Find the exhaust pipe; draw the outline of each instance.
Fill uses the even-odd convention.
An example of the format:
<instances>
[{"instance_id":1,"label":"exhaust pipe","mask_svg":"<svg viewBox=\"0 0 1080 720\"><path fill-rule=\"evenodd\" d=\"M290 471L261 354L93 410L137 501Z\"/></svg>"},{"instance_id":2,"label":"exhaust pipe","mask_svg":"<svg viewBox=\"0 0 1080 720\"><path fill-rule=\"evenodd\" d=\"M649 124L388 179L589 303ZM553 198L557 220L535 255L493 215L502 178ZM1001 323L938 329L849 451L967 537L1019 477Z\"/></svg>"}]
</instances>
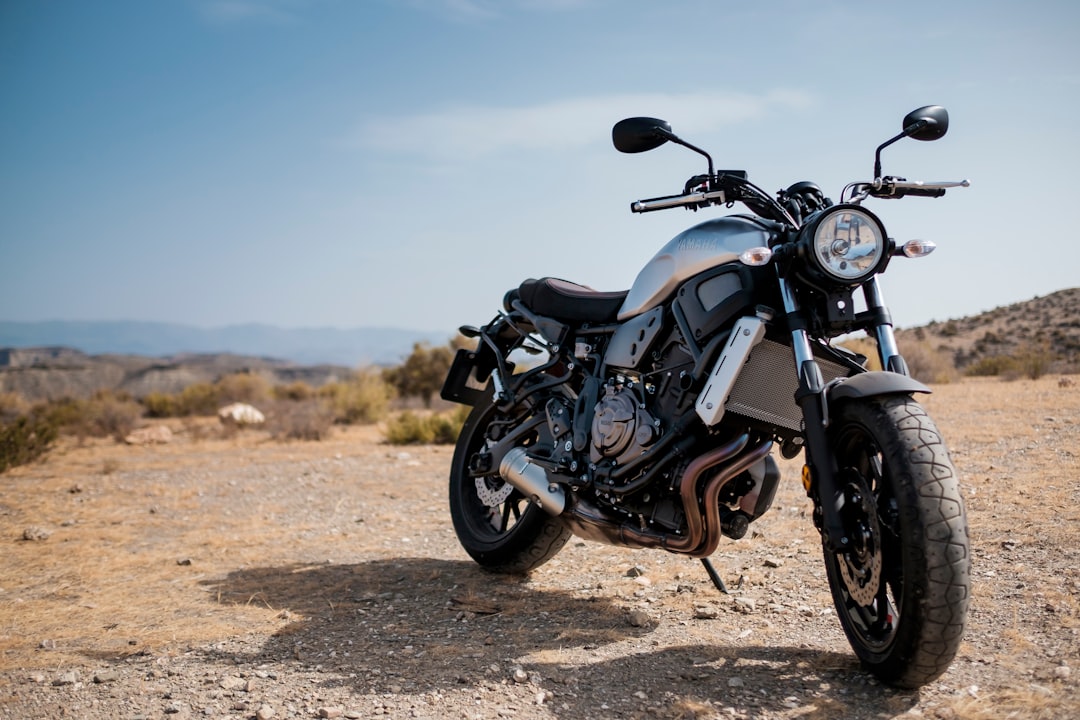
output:
<instances>
[{"instance_id":1,"label":"exhaust pipe","mask_svg":"<svg viewBox=\"0 0 1080 720\"><path fill-rule=\"evenodd\" d=\"M529 459L524 448L514 447L503 456L499 466L500 476L550 515L559 516L566 507L566 494L564 489L556 483L549 482L546 470Z\"/></svg>"}]
</instances>

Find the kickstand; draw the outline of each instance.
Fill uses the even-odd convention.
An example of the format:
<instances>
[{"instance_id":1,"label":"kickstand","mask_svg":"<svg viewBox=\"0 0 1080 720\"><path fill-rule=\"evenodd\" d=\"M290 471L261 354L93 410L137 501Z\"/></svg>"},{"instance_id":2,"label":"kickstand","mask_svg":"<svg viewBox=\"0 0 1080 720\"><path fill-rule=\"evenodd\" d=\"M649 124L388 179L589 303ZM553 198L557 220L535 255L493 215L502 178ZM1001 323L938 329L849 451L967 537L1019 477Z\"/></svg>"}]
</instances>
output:
<instances>
[{"instance_id":1,"label":"kickstand","mask_svg":"<svg viewBox=\"0 0 1080 720\"><path fill-rule=\"evenodd\" d=\"M720 592L724 594L730 594L724 582L713 566L708 558L701 558L701 561L713 583Z\"/></svg>"}]
</instances>

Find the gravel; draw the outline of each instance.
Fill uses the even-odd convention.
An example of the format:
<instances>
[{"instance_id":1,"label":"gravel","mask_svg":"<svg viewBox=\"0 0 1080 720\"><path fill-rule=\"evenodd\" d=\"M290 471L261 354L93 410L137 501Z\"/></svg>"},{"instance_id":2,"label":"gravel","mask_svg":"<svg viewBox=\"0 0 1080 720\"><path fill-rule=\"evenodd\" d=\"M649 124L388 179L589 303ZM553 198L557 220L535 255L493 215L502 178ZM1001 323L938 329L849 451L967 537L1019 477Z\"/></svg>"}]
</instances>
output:
<instances>
[{"instance_id":1,"label":"gravel","mask_svg":"<svg viewBox=\"0 0 1080 720\"><path fill-rule=\"evenodd\" d=\"M283 718L1056 718L1080 715L1080 593L1077 460L1073 453L1080 436L1080 389L1039 381L965 383L941 387L926 403L949 441L963 477L973 543L975 588L966 638L950 672L918 692L886 688L858 666L838 625L795 464L783 465L786 481L773 509L744 540L726 542L712 559L731 594L719 594L698 562L654 551L630 551L576 540L526 580L481 572L457 546L444 503L450 447L388 448L369 430L341 431L325 442L279 445L247 431L232 439L194 439L177 426L169 446L71 445L46 462L2 476L0 533L10 540L0 559L0 718L221 718L276 720Z\"/></svg>"}]
</instances>

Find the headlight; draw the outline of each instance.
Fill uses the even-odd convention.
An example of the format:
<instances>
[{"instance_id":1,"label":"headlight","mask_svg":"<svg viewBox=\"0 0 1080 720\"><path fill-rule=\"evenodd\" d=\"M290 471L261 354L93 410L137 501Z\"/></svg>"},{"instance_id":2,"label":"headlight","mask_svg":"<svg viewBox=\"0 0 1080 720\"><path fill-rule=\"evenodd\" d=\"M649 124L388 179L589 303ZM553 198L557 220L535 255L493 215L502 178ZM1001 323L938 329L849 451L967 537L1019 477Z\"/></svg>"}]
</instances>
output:
<instances>
[{"instance_id":1,"label":"headlight","mask_svg":"<svg viewBox=\"0 0 1080 720\"><path fill-rule=\"evenodd\" d=\"M874 215L853 205L838 205L827 210L815 221L811 249L814 263L819 271L832 280L852 285L857 284L877 272L887 258L887 243L883 225Z\"/></svg>"}]
</instances>

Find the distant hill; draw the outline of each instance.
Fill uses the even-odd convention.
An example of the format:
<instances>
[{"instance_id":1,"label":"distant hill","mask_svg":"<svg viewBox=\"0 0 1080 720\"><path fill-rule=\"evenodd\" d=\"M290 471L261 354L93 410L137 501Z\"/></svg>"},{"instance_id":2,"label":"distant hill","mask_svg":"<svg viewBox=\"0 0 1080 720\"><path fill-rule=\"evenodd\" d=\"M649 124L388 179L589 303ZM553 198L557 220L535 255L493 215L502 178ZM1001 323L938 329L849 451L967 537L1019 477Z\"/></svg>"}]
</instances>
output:
<instances>
[{"instance_id":1,"label":"distant hill","mask_svg":"<svg viewBox=\"0 0 1080 720\"><path fill-rule=\"evenodd\" d=\"M0 393L14 393L31 402L69 398L86 398L100 390L122 391L138 398L153 393L176 393L195 383L212 383L227 374L248 373L260 375L272 384L287 384L299 381L314 387L346 379L354 369L330 364L298 365L286 361L229 354L184 354L162 357L113 354L91 355L69 348L55 347L0 349Z\"/></svg>"},{"instance_id":2,"label":"distant hill","mask_svg":"<svg viewBox=\"0 0 1080 720\"><path fill-rule=\"evenodd\" d=\"M437 333L394 328L319 328L285 329L267 325L251 324L212 328L153 322L16 322L0 321L0 348L67 347L89 355L115 354L163 357L182 353L201 354L229 354L276 359L304 365L332 364L349 367L398 364L409 354L415 342L425 341L438 346L449 341L453 332Z\"/></svg>"},{"instance_id":3,"label":"distant hill","mask_svg":"<svg viewBox=\"0 0 1080 720\"><path fill-rule=\"evenodd\" d=\"M1080 369L1080 288L1071 288L967 317L932 323L916 328L897 331L897 338L902 351L910 342L924 343L936 351L948 353L957 369L962 371L992 358L1014 356L1035 352L1052 359L1058 370L1075 372Z\"/></svg>"}]
</instances>

